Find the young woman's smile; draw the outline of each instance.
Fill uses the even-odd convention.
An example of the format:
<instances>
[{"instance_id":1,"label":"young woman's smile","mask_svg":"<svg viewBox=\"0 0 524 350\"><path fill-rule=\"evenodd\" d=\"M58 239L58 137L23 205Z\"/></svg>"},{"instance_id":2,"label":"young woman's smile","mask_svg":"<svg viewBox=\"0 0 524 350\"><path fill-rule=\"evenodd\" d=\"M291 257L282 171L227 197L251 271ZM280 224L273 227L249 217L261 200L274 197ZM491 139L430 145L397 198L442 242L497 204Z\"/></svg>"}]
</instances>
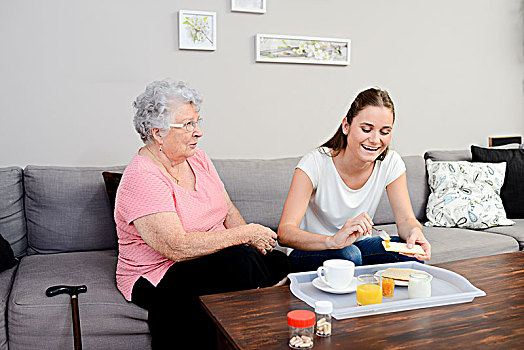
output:
<instances>
[{"instance_id":1,"label":"young woman's smile","mask_svg":"<svg viewBox=\"0 0 524 350\"><path fill-rule=\"evenodd\" d=\"M347 138L348 144L346 150L352 154L359 160L365 162L374 162L379 155L387 148L391 140L391 134L393 122L393 113L389 108L383 107L368 106L361 111L354 117L350 126L344 118L343 127L347 132Z\"/></svg>"}]
</instances>

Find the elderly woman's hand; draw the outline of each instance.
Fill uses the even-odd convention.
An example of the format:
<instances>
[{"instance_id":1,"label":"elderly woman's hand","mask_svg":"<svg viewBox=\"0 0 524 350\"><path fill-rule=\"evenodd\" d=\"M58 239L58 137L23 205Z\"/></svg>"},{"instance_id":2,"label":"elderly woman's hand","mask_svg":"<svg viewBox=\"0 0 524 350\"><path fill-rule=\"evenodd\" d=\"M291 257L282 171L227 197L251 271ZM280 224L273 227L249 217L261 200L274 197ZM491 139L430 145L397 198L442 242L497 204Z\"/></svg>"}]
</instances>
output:
<instances>
[{"instance_id":1,"label":"elderly woman's hand","mask_svg":"<svg viewBox=\"0 0 524 350\"><path fill-rule=\"evenodd\" d=\"M264 226L257 224L252 223L247 225L250 239L248 243L261 253L265 255L267 252L271 252L277 243L277 234L270 229Z\"/></svg>"}]
</instances>

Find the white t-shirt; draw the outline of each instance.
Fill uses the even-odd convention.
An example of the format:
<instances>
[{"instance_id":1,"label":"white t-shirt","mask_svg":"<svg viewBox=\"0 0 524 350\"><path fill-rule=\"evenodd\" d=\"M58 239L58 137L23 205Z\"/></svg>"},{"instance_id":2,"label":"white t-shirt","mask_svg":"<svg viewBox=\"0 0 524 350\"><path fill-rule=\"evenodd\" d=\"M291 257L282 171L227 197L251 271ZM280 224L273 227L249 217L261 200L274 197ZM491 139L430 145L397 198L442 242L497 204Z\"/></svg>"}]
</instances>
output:
<instances>
[{"instance_id":1,"label":"white t-shirt","mask_svg":"<svg viewBox=\"0 0 524 350\"><path fill-rule=\"evenodd\" d=\"M313 192L305 214L299 227L307 232L329 235L333 235L343 226L347 219L356 217L363 212L367 212L372 219L381 197L386 187L406 171L405 165L399 154L390 150L383 161L376 161L372 174L363 187L357 190L350 189L343 181L334 165L333 158L322 153L317 148L304 156L296 166L307 174L313 185ZM328 149L324 147L325 151L329 153ZM364 238L360 236L359 240Z\"/></svg>"}]
</instances>

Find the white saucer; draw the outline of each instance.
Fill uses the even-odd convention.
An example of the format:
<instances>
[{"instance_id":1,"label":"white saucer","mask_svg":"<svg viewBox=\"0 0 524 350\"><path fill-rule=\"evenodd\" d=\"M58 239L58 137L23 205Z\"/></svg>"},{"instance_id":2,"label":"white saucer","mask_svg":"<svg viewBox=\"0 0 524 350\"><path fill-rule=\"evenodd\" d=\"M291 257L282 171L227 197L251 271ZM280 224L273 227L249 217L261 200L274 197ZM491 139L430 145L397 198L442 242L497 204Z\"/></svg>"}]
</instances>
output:
<instances>
[{"instance_id":1,"label":"white saucer","mask_svg":"<svg viewBox=\"0 0 524 350\"><path fill-rule=\"evenodd\" d=\"M312 282L313 286L322 291L335 294L345 294L350 293L356 291L357 287L357 279L354 277L348 287L347 287L343 289L335 289L328 286L318 277L316 277Z\"/></svg>"},{"instance_id":2,"label":"white saucer","mask_svg":"<svg viewBox=\"0 0 524 350\"><path fill-rule=\"evenodd\" d=\"M398 286L403 286L407 287L409 283L408 281L396 280L394 278L395 285ZM380 270L375 273L375 276L381 276L381 274L386 270Z\"/></svg>"}]
</instances>

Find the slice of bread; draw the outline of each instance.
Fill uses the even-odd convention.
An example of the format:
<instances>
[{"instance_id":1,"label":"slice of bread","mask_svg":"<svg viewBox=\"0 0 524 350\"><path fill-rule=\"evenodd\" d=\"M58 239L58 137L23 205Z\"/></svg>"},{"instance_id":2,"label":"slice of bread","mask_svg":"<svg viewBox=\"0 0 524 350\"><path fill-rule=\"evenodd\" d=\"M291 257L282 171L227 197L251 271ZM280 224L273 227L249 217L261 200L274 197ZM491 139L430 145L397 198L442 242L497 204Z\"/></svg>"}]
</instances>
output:
<instances>
[{"instance_id":1,"label":"slice of bread","mask_svg":"<svg viewBox=\"0 0 524 350\"><path fill-rule=\"evenodd\" d=\"M416 254L425 255L425 253L421 246L416 244L410 249L408 248L406 243L394 242L390 242L390 243L386 245L384 241L382 243L386 251L399 252L399 253L410 254Z\"/></svg>"},{"instance_id":2,"label":"slice of bread","mask_svg":"<svg viewBox=\"0 0 524 350\"><path fill-rule=\"evenodd\" d=\"M422 272L422 271L410 269L396 268L388 268L381 273L381 276L387 278L391 278L395 280L409 281L409 276L411 273L418 272Z\"/></svg>"}]
</instances>

